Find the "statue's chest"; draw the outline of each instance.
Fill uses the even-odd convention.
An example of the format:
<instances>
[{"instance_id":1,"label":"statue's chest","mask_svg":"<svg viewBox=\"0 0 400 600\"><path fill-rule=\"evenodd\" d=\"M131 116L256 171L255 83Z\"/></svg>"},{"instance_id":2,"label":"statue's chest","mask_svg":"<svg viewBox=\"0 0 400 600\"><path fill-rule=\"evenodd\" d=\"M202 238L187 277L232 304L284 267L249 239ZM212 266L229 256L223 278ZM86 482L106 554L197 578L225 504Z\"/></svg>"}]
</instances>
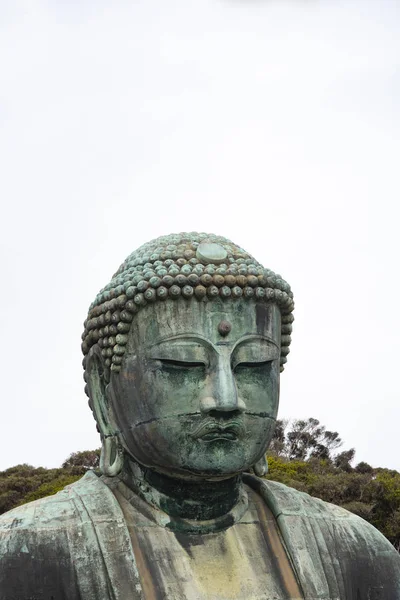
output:
<instances>
[{"instance_id":1,"label":"statue's chest","mask_svg":"<svg viewBox=\"0 0 400 600\"><path fill-rule=\"evenodd\" d=\"M209 599L216 600L282 600L302 598L272 515L261 500L254 492L250 492L249 510L239 523L222 532L203 535L176 534L154 523L139 521L131 532L132 543L143 591L146 599L191 600Z\"/></svg>"}]
</instances>

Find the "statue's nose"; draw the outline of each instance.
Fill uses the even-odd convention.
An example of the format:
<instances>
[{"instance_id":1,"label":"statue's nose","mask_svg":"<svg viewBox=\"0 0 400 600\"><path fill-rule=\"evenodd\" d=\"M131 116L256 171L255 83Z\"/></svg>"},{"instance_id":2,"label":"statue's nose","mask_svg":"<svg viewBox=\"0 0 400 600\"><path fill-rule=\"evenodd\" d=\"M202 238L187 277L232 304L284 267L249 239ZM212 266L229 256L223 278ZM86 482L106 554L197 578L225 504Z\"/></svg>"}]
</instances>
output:
<instances>
[{"instance_id":1,"label":"statue's nose","mask_svg":"<svg viewBox=\"0 0 400 600\"><path fill-rule=\"evenodd\" d=\"M229 365L218 365L215 372L210 375L210 380L207 392L200 400L200 411L207 414L211 411L227 412L238 411L243 412L246 408L245 402L239 397L234 376Z\"/></svg>"}]
</instances>

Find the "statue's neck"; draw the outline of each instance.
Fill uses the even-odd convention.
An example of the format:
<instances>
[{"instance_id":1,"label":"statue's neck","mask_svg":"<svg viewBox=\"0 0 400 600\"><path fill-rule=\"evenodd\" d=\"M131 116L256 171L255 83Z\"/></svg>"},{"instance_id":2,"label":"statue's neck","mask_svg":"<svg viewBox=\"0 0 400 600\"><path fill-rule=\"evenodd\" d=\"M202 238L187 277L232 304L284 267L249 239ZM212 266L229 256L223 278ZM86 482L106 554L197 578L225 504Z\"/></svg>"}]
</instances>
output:
<instances>
[{"instance_id":1,"label":"statue's neck","mask_svg":"<svg viewBox=\"0 0 400 600\"><path fill-rule=\"evenodd\" d=\"M197 529L196 523L204 530L200 523L215 521L216 529L223 529L240 519L247 507L247 497L244 491L241 476L235 476L228 479L213 481L196 481L173 478L146 468L141 467L129 460L120 476L126 485L154 507L160 509L171 517L171 528ZM184 527L185 522L188 526Z\"/></svg>"}]
</instances>

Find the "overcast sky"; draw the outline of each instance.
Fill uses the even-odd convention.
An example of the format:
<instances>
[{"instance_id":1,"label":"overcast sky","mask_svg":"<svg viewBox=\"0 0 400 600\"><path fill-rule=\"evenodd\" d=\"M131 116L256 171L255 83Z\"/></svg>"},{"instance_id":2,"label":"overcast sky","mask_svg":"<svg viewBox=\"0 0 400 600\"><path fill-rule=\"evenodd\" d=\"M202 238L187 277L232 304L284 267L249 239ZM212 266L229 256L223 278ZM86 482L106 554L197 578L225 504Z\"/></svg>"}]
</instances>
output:
<instances>
[{"instance_id":1,"label":"overcast sky","mask_svg":"<svg viewBox=\"0 0 400 600\"><path fill-rule=\"evenodd\" d=\"M2 399L1 407L0 470L22 462L49 467L58 466L71 452L99 447L99 439L83 390L80 337L88 306L127 255L144 242L168 232L200 230L222 234L249 250L261 263L281 274L293 287L296 305L292 350L281 384L281 417L315 417L345 438L345 448L356 447L356 460L399 469L399 298L400 16L399 0L349 1L129 0L1 1L0 6L0 49L1 345Z\"/></svg>"}]
</instances>

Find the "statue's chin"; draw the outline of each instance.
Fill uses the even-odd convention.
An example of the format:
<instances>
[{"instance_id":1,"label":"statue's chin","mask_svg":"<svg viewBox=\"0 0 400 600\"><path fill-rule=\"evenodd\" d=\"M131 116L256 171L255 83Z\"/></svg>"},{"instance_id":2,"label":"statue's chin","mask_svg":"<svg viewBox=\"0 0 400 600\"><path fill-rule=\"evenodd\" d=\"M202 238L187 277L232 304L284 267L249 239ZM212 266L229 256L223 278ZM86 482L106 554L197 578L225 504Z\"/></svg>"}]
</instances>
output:
<instances>
[{"instance_id":1,"label":"statue's chin","mask_svg":"<svg viewBox=\"0 0 400 600\"><path fill-rule=\"evenodd\" d=\"M144 469L149 469L160 474L171 478L192 481L222 481L236 476L246 471L250 471L252 465L246 466L246 465L236 469L214 469L205 467L203 468L188 466L183 468L179 467L166 466L155 463L139 460L129 452L129 461L130 469L134 474L139 475L140 471Z\"/></svg>"},{"instance_id":2,"label":"statue's chin","mask_svg":"<svg viewBox=\"0 0 400 600\"><path fill-rule=\"evenodd\" d=\"M250 471L259 460L264 457L270 439L261 436L252 440L247 439L238 439L233 441L225 439L208 442L197 440L181 443L179 439L174 444L170 436L168 440L160 438L160 444L154 445L150 452L143 452L145 439L141 445L136 438L133 444L127 444L125 439L124 447L127 453L137 464L167 476L186 480L211 481L223 480L234 477L241 473ZM165 448L164 452L156 452L155 448Z\"/></svg>"},{"instance_id":3,"label":"statue's chin","mask_svg":"<svg viewBox=\"0 0 400 600\"><path fill-rule=\"evenodd\" d=\"M185 470L174 471L155 466L151 469L163 475L165 475L171 478L194 481L222 481L237 476L247 469L231 472L214 472L210 470L205 470L200 472Z\"/></svg>"}]
</instances>

